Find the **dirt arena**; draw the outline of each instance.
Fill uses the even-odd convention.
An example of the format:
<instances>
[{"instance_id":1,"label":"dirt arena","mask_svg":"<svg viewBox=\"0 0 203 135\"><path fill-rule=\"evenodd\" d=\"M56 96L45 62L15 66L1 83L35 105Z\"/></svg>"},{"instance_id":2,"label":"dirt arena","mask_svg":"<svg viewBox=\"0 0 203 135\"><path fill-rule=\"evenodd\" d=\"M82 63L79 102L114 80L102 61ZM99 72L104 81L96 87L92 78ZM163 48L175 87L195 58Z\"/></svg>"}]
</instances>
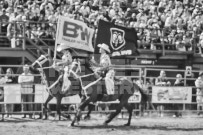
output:
<instances>
[{"instance_id":1,"label":"dirt arena","mask_svg":"<svg viewBox=\"0 0 203 135\"><path fill-rule=\"evenodd\" d=\"M60 121L52 120L54 119L46 120L22 119L21 116L14 116L11 118L6 118L4 122L0 121L0 135L98 135L155 135L199 135L203 134L203 118L195 116L186 116L182 118L163 117L165 118L151 117L133 118L131 126L127 127L121 126L126 123L127 119L125 118L118 118L114 120L107 126L102 125L106 116L102 115L94 115L91 119L86 121L82 120L78 126L72 127L68 127L71 121L64 120Z\"/></svg>"}]
</instances>

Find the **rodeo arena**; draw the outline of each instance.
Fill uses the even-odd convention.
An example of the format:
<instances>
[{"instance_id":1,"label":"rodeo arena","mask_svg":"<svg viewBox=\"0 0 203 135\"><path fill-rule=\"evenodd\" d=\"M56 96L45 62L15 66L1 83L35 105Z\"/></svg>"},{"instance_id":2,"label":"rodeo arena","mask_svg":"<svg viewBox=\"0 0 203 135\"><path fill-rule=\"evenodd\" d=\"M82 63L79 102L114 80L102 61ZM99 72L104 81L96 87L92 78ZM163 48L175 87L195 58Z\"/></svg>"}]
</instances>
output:
<instances>
[{"instance_id":1,"label":"rodeo arena","mask_svg":"<svg viewBox=\"0 0 203 135\"><path fill-rule=\"evenodd\" d=\"M0 135L115 135L168 135L172 134L183 135L198 135L203 134L203 0L0 0Z\"/></svg>"}]
</instances>

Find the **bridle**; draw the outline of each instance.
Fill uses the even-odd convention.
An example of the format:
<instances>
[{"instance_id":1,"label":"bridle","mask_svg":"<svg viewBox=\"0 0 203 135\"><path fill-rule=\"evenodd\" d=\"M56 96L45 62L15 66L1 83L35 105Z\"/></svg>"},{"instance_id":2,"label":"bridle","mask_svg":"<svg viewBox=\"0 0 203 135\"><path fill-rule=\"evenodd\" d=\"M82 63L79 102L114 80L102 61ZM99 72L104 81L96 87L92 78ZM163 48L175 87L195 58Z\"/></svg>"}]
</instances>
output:
<instances>
[{"instance_id":1,"label":"bridle","mask_svg":"<svg viewBox=\"0 0 203 135\"><path fill-rule=\"evenodd\" d=\"M32 68L33 67L37 64L38 64L40 68L37 68L37 69L39 72L42 78L42 81L45 83L46 87L46 88L50 87L48 85L48 84L46 76L43 70L44 69L48 68L47 67L43 67L43 64L48 61L49 61L47 57L48 56L42 55L32 64ZM49 93L49 94L53 96L52 94L48 89L45 90Z\"/></svg>"}]
</instances>

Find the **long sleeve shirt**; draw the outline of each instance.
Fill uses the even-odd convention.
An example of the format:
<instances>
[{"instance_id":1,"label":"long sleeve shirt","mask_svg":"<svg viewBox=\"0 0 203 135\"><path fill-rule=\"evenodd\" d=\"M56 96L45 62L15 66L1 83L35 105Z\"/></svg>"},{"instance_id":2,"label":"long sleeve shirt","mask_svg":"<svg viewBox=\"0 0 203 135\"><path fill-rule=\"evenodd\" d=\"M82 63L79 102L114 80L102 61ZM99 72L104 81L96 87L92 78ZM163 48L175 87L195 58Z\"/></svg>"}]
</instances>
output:
<instances>
[{"instance_id":1,"label":"long sleeve shirt","mask_svg":"<svg viewBox=\"0 0 203 135\"><path fill-rule=\"evenodd\" d=\"M30 73L27 74L23 73L19 76L18 81L18 83L30 83L34 82L34 76Z\"/></svg>"}]
</instances>

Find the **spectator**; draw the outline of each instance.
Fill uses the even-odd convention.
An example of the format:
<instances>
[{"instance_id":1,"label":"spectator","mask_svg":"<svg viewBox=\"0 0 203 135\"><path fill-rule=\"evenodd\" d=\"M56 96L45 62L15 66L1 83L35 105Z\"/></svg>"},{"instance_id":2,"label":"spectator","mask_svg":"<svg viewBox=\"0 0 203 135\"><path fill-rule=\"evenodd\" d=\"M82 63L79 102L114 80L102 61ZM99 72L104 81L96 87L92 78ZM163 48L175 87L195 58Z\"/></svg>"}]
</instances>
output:
<instances>
[{"instance_id":1,"label":"spectator","mask_svg":"<svg viewBox=\"0 0 203 135\"><path fill-rule=\"evenodd\" d=\"M181 74L177 74L176 76L176 80L175 81L174 86L184 86L184 81ZM178 111L179 110L182 108L180 106L182 105L174 104L173 106L175 110L177 110L175 113L173 116L174 117L182 117L182 113Z\"/></svg>"},{"instance_id":2,"label":"spectator","mask_svg":"<svg viewBox=\"0 0 203 135\"><path fill-rule=\"evenodd\" d=\"M6 33L7 31L7 29L9 18L6 14L6 10L4 9L3 8L3 13L0 17L1 31L3 33ZM7 34L3 34L5 35Z\"/></svg>"},{"instance_id":3,"label":"spectator","mask_svg":"<svg viewBox=\"0 0 203 135\"><path fill-rule=\"evenodd\" d=\"M196 79L195 84L195 85L197 89L196 90L196 96L197 106L198 116L200 116L201 115L200 110L203 110L203 72L200 72L199 75L200 76Z\"/></svg>"},{"instance_id":4,"label":"spectator","mask_svg":"<svg viewBox=\"0 0 203 135\"><path fill-rule=\"evenodd\" d=\"M164 70L161 70L160 72L160 76L157 77L155 81L155 85L158 86L170 86L171 84L170 80L169 82L166 76L166 74Z\"/></svg>"},{"instance_id":5,"label":"spectator","mask_svg":"<svg viewBox=\"0 0 203 135\"><path fill-rule=\"evenodd\" d=\"M0 85L4 83L4 72L2 68L0 66Z\"/></svg>"},{"instance_id":6,"label":"spectator","mask_svg":"<svg viewBox=\"0 0 203 135\"><path fill-rule=\"evenodd\" d=\"M90 13L90 8L87 4L89 3L86 1L85 2L84 0L83 5L82 7L81 5L80 12L83 16L84 17L88 17Z\"/></svg>"},{"instance_id":7,"label":"spectator","mask_svg":"<svg viewBox=\"0 0 203 135\"><path fill-rule=\"evenodd\" d=\"M152 101L152 86L156 85L155 84L154 79L153 77L150 77L146 84L147 85L148 93L147 92L148 96L148 104L147 109L153 108L151 109L155 110L155 108L151 101Z\"/></svg>"},{"instance_id":8,"label":"spectator","mask_svg":"<svg viewBox=\"0 0 203 135\"><path fill-rule=\"evenodd\" d=\"M4 73L2 68L0 66L0 84L1 86L4 82ZM3 112L4 110L4 105L2 104L0 104L0 107L1 111L0 112ZM2 119L4 115L2 113ZM2 94L2 93L1 92L1 94Z\"/></svg>"},{"instance_id":9,"label":"spectator","mask_svg":"<svg viewBox=\"0 0 203 135\"><path fill-rule=\"evenodd\" d=\"M32 104L24 104L27 102L33 102L33 87L34 77L30 72L29 67L28 65L24 65L23 68L23 73L19 76L18 81L19 84L21 84L21 95L22 93L21 97L23 105L21 106L22 108L22 112L27 111L32 111L33 107ZM26 118L26 114L25 113L23 118ZM32 116L30 113L29 118L32 118Z\"/></svg>"},{"instance_id":10,"label":"spectator","mask_svg":"<svg viewBox=\"0 0 203 135\"><path fill-rule=\"evenodd\" d=\"M169 82L166 76L166 74L164 70L161 70L160 72L160 76L157 77L155 81L155 85L158 86L170 86L171 85L170 80ZM160 104L156 106L158 107L157 108L159 117L163 117L163 112L162 112L164 109L164 105Z\"/></svg>"},{"instance_id":11,"label":"spectator","mask_svg":"<svg viewBox=\"0 0 203 135\"><path fill-rule=\"evenodd\" d=\"M4 78L4 82L5 84L9 84L16 83L15 78L13 74L14 74L13 70L10 68L9 67L6 71L5 77ZM13 112L13 107L14 109L13 104L4 104L5 109L5 113L8 113ZM8 117L10 116L11 118L11 115L7 114L7 118Z\"/></svg>"}]
</instances>

